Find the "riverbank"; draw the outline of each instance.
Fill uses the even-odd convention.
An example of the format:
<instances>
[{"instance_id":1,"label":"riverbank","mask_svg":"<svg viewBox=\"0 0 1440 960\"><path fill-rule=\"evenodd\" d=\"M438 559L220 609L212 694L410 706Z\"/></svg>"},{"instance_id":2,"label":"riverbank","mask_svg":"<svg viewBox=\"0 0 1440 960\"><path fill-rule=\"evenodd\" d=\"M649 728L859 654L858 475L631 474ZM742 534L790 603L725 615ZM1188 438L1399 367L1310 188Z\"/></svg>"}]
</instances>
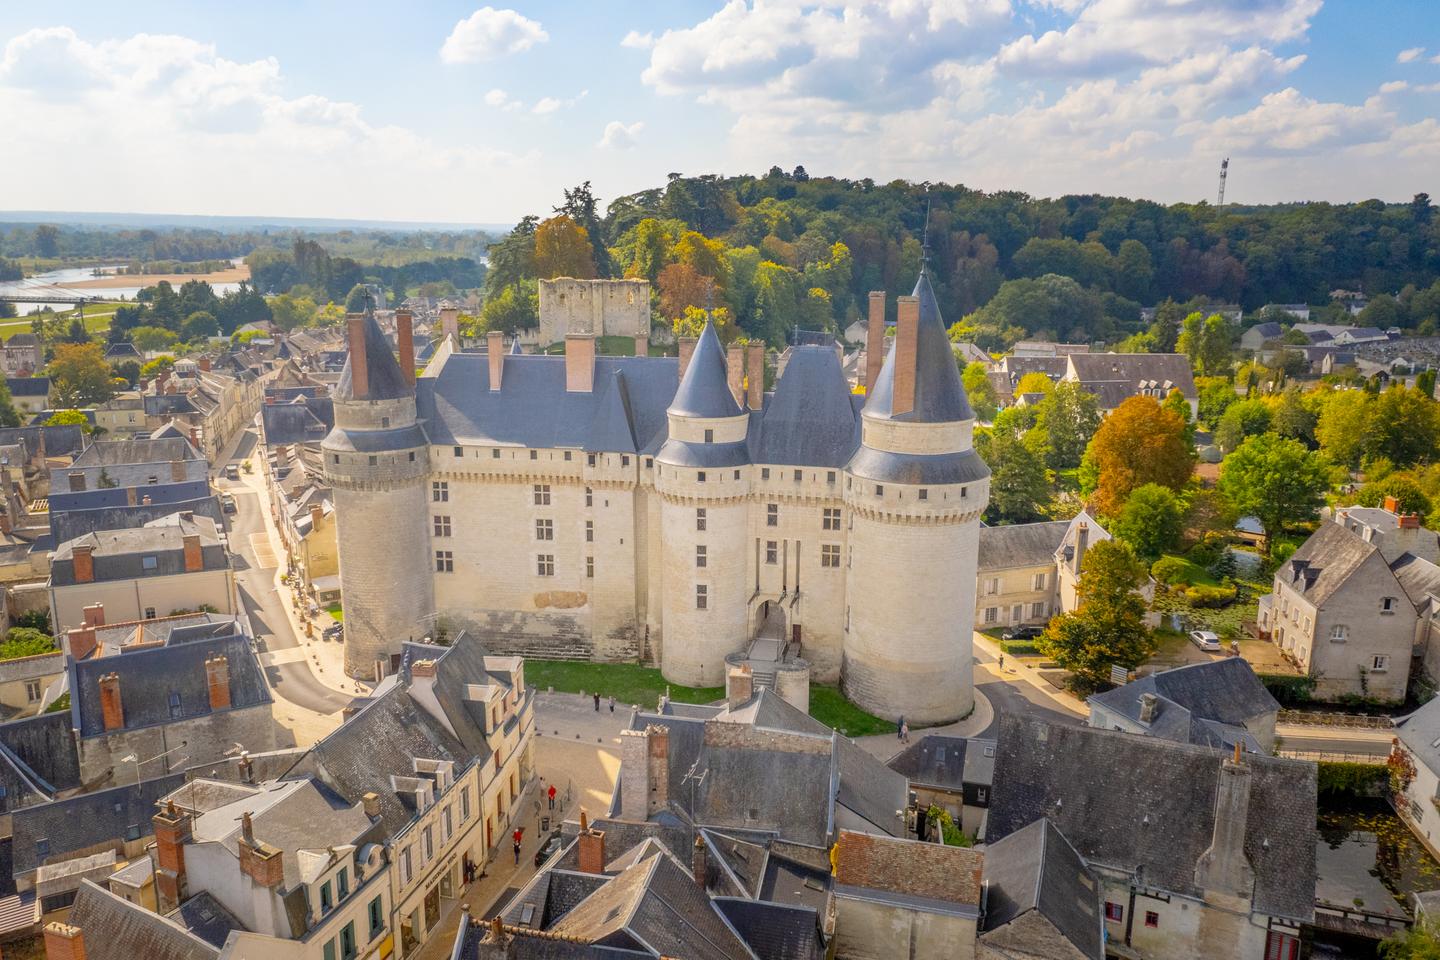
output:
<instances>
[{"instance_id":1,"label":"riverbank","mask_svg":"<svg viewBox=\"0 0 1440 960\"><path fill-rule=\"evenodd\" d=\"M173 286L178 286L188 281L197 280L212 284L235 283L249 280L250 274L248 265L240 264L223 270L192 274L109 274L99 277L68 281L64 285L68 288L105 288L110 289L124 287L137 289L156 285L162 281L167 281Z\"/></svg>"}]
</instances>

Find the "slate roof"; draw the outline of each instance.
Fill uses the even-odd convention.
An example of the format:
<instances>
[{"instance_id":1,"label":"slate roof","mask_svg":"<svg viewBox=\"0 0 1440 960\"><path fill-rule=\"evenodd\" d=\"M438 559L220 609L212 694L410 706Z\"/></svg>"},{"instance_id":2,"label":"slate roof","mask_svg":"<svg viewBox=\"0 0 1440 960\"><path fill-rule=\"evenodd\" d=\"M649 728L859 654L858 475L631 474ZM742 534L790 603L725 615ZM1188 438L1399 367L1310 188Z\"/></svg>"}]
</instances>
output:
<instances>
[{"instance_id":1,"label":"slate roof","mask_svg":"<svg viewBox=\"0 0 1440 960\"><path fill-rule=\"evenodd\" d=\"M51 457L71 455L80 451L85 447L86 435L78 424L61 426L29 426L0 429L0 446L8 446L21 441L26 444L26 449L34 455L43 455Z\"/></svg>"},{"instance_id":2,"label":"slate roof","mask_svg":"<svg viewBox=\"0 0 1440 960\"><path fill-rule=\"evenodd\" d=\"M1218 777L1226 755L1208 748L1119 732L1055 724L1033 717L1006 713L1000 717L996 771L987 826L987 842L998 841L1041 818L1050 818L1092 866L1126 872L1145 885L1194 898L1202 895L1195 882L1196 867L1213 840ZM1316 768L1313 764L1252 755L1245 758L1252 772L1243 849L1255 875L1252 905L1261 913L1308 922L1314 913Z\"/></svg>"},{"instance_id":3,"label":"slate roof","mask_svg":"<svg viewBox=\"0 0 1440 960\"><path fill-rule=\"evenodd\" d=\"M1248 721L1278 711L1280 705L1258 679L1249 663L1240 657L1227 657L1154 673L1088 698L1111 712L1139 722L1141 695L1152 693L1169 702L1183 707L1197 718L1241 727ZM1162 701L1159 712L1164 713L1165 706Z\"/></svg>"},{"instance_id":4,"label":"slate roof","mask_svg":"<svg viewBox=\"0 0 1440 960\"><path fill-rule=\"evenodd\" d=\"M784 372L759 417L753 416L748 444L751 463L842 467L860 442L860 408L863 398L850 395L835 351L825 347L799 346L793 348Z\"/></svg>"},{"instance_id":5,"label":"slate roof","mask_svg":"<svg viewBox=\"0 0 1440 960\"><path fill-rule=\"evenodd\" d=\"M917 739L888 761L889 768L904 776L911 782L958 792L967 783L988 786L993 776L993 755L988 764L978 762L971 754L983 754L987 749L993 752L996 741L930 734Z\"/></svg>"},{"instance_id":6,"label":"slate roof","mask_svg":"<svg viewBox=\"0 0 1440 960\"><path fill-rule=\"evenodd\" d=\"M766 902L736 897L717 897L712 900L715 907L756 954L765 960L821 960L825 955L825 944L820 934L817 913L814 908Z\"/></svg>"},{"instance_id":7,"label":"slate roof","mask_svg":"<svg viewBox=\"0 0 1440 960\"><path fill-rule=\"evenodd\" d=\"M1432 596L1440 597L1440 567L1430 561L1407 552L1399 557L1391 564L1391 568L1412 603L1418 608L1424 606Z\"/></svg>"},{"instance_id":8,"label":"slate roof","mask_svg":"<svg viewBox=\"0 0 1440 960\"><path fill-rule=\"evenodd\" d=\"M56 712L0 724L0 786L5 790L0 802L0 813L49 801L59 792L74 789L80 785L80 769L78 753L70 732L71 720L69 713Z\"/></svg>"},{"instance_id":9,"label":"slate roof","mask_svg":"<svg viewBox=\"0 0 1440 960\"><path fill-rule=\"evenodd\" d=\"M95 441L72 462L75 467L162 463L177 461L204 460L187 439L132 439Z\"/></svg>"},{"instance_id":10,"label":"slate roof","mask_svg":"<svg viewBox=\"0 0 1440 960\"><path fill-rule=\"evenodd\" d=\"M1282 563L1276 574L1318 608L1324 604L1370 557L1379 553L1377 548L1341 525L1331 522L1322 522L1315 532L1299 547L1289 560Z\"/></svg>"},{"instance_id":11,"label":"slate roof","mask_svg":"<svg viewBox=\"0 0 1440 960\"><path fill-rule=\"evenodd\" d=\"M704 419L735 417L742 412L729 388L726 355L712 324L708 320L695 346L684 375L668 408L668 412L678 416Z\"/></svg>"},{"instance_id":12,"label":"slate roof","mask_svg":"<svg viewBox=\"0 0 1440 960\"><path fill-rule=\"evenodd\" d=\"M7 377L7 386L12 396L19 397L25 396L36 397L48 397L51 384L49 377Z\"/></svg>"},{"instance_id":13,"label":"slate roof","mask_svg":"<svg viewBox=\"0 0 1440 960\"><path fill-rule=\"evenodd\" d=\"M77 795L63 800L15 811L12 816L14 868L17 875L33 871L44 861L64 859L67 855L109 842L121 842L129 832L136 838L150 834L156 800L184 784L185 774L177 773L123 786Z\"/></svg>"},{"instance_id":14,"label":"slate roof","mask_svg":"<svg viewBox=\"0 0 1440 960\"><path fill-rule=\"evenodd\" d=\"M181 635L186 628L173 630L165 646L143 649L112 656L71 662L69 669L73 720L82 737L106 735L99 694L99 677L113 673L118 675L126 731L211 715L205 660L222 654L228 659L232 711L271 703L271 697L260 665L248 639L232 622L218 625L234 634L193 640ZM214 633L217 625L201 625L200 631Z\"/></svg>"},{"instance_id":15,"label":"slate roof","mask_svg":"<svg viewBox=\"0 0 1440 960\"><path fill-rule=\"evenodd\" d=\"M181 574L186 572L183 538L192 535L200 536L202 569L206 571L229 569L230 556L214 533L214 525L179 519L172 523L165 522L176 514L171 504L164 515L142 527L98 530L65 542L58 547L52 561L51 580L56 587L76 584L73 559L75 546L92 547L94 581L100 582ZM155 557L155 567L146 569L145 558Z\"/></svg>"},{"instance_id":16,"label":"slate roof","mask_svg":"<svg viewBox=\"0 0 1440 960\"><path fill-rule=\"evenodd\" d=\"M223 948L230 931L246 929L242 923L207 890L191 897L165 917L183 927L196 937L218 949Z\"/></svg>"},{"instance_id":17,"label":"slate roof","mask_svg":"<svg viewBox=\"0 0 1440 960\"><path fill-rule=\"evenodd\" d=\"M327 396L322 398L302 397L284 403L267 403L261 406L263 433L266 444L285 444L321 441L334 425L333 400Z\"/></svg>"},{"instance_id":18,"label":"slate roof","mask_svg":"<svg viewBox=\"0 0 1440 960\"><path fill-rule=\"evenodd\" d=\"M218 949L173 920L158 915L137 904L133 904L86 879L82 882L67 922L82 929L86 960L132 960L141 956L148 960L215 960L219 955Z\"/></svg>"},{"instance_id":19,"label":"slate roof","mask_svg":"<svg viewBox=\"0 0 1440 960\"><path fill-rule=\"evenodd\" d=\"M363 324L367 379L367 395L361 399L378 400L396 399L410 395L412 389L391 349L391 345L378 326L372 311L366 311ZM352 382L352 361L348 354L333 396L341 400L351 400L356 399Z\"/></svg>"},{"instance_id":20,"label":"slate roof","mask_svg":"<svg viewBox=\"0 0 1440 960\"><path fill-rule=\"evenodd\" d=\"M1096 353L1077 353L1068 355L1069 371L1066 378L1083 382L1122 381L1128 383L1131 394L1139 391L1144 384L1152 384L1156 387L1179 389L1186 399L1194 399L1198 396L1189 359L1182 354Z\"/></svg>"},{"instance_id":21,"label":"slate roof","mask_svg":"<svg viewBox=\"0 0 1440 960\"><path fill-rule=\"evenodd\" d=\"M1053 380L1058 380L1065 375L1068 368L1068 355L1046 356L1023 356L1009 355L1001 359L1004 373L1008 374L1010 384L1013 392L1013 386L1029 372L1042 372Z\"/></svg>"},{"instance_id":22,"label":"slate roof","mask_svg":"<svg viewBox=\"0 0 1440 960\"><path fill-rule=\"evenodd\" d=\"M899 415L892 412L896 357L896 348L893 342L874 385L866 400L863 414L871 418L923 423L954 422L973 419L974 415L965 392L943 320L926 269L922 268L912 295L919 299L919 320L916 349L913 410Z\"/></svg>"},{"instance_id":23,"label":"slate roof","mask_svg":"<svg viewBox=\"0 0 1440 960\"><path fill-rule=\"evenodd\" d=\"M1281 323L1270 321L1257 324L1244 331L1244 335L1253 334L1258 337L1263 341L1279 337L1284 333Z\"/></svg>"},{"instance_id":24,"label":"slate roof","mask_svg":"<svg viewBox=\"0 0 1440 960\"><path fill-rule=\"evenodd\" d=\"M1038 566L1053 566L1055 553L1060 546L1071 521L1049 521L1043 522L981 527L979 533L979 548L978 571L986 571Z\"/></svg>"},{"instance_id":25,"label":"slate roof","mask_svg":"<svg viewBox=\"0 0 1440 960\"><path fill-rule=\"evenodd\" d=\"M1432 771L1440 771L1440 697L1432 699L1396 724L1396 735L1417 759Z\"/></svg>"},{"instance_id":26,"label":"slate roof","mask_svg":"<svg viewBox=\"0 0 1440 960\"><path fill-rule=\"evenodd\" d=\"M1102 911L1103 888L1098 878L1093 875L1077 851L1049 819L1040 819L986 846L983 875L987 888L987 906L983 927L984 933L995 930L1036 909L1084 956L1101 960L1105 956Z\"/></svg>"}]
</instances>

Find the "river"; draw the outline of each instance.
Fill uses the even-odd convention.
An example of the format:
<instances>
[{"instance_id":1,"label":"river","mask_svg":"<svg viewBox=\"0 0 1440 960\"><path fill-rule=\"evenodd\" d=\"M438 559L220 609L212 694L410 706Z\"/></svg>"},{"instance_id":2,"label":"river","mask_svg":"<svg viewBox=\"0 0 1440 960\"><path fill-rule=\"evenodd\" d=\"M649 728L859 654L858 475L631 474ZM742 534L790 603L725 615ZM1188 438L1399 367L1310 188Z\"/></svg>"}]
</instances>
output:
<instances>
[{"instance_id":1,"label":"river","mask_svg":"<svg viewBox=\"0 0 1440 960\"><path fill-rule=\"evenodd\" d=\"M95 279L97 270L102 274L113 274L120 268L119 264L63 268L34 275L19 281L0 282L0 297L22 297L28 294L37 296L78 294L91 297L113 300L132 300L139 288L131 284L114 286L88 286L81 288L69 288L68 284ZM68 309L66 304L46 304L35 302L18 301L13 304L19 314L24 315L48 306L58 311ZM239 282L210 283L217 296L238 289Z\"/></svg>"}]
</instances>

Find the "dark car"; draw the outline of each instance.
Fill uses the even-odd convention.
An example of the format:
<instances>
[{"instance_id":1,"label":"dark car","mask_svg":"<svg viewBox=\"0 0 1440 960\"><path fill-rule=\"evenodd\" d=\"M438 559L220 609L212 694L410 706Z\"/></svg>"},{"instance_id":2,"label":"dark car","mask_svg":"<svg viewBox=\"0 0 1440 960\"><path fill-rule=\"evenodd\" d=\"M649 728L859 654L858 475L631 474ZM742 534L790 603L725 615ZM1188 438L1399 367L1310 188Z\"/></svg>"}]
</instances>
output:
<instances>
[{"instance_id":1,"label":"dark car","mask_svg":"<svg viewBox=\"0 0 1440 960\"><path fill-rule=\"evenodd\" d=\"M555 853L562 847L562 838L560 830L554 830L546 839L535 854L534 863L537 868L541 866Z\"/></svg>"},{"instance_id":2,"label":"dark car","mask_svg":"<svg viewBox=\"0 0 1440 960\"><path fill-rule=\"evenodd\" d=\"M1013 626L1005 630L1002 634L1002 639L1007 641L1036 639L1043 634L1045 628L1041 625L1030 624L1026 625Z\"/></svg>"},{"instance_id":3,"label":"dark car","mask_svg":"<svg viewBox=\"0 0 1440 960\"><path fill-rule=\"evenodd\" d=\"M337 623L324 629L322 633L323 640L341 640L343 637L343 624Z\"/></svg>"}]
</instances>

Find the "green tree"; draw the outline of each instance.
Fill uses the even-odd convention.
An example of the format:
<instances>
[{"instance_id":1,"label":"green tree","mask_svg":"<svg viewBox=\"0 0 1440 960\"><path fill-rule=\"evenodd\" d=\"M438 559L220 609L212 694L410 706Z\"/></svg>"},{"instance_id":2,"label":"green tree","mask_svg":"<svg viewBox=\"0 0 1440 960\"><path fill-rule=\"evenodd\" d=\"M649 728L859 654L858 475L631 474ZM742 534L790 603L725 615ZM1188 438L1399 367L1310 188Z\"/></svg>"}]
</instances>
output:
<instances>
[{"instance_id":1,"label":"green tree","mask_svg":"<svg viewBox=\"0 0 1440 960\"><path fill-rule=\"evenodd\" d=\"M68 426L72 425L81 427L84 433L90 433L94 428L86 414L79 409L62 409L54 412L45 422L45 426Z\"/></svg>"},{"instance_id":2,"label":"green tree","mask_svg":"<svg viewBox=\"0 0 1440 960\"><path fill-rule=\"evenodd\" d=\"M1440 960L1440 937L1431 921L1422 918L1407 930L1398 931L1378 945L1377 954L1380 960Z\"/></svg>"},{"instance_id":3,"label":"green tree","mask_svg":"<svg viewBox=\"0 0 1440 960\"><path fill-rule=\"evenodd\" d=\"M978 361L974 361L966 365L962 373L962 382L970 403L980 420L985 421L992 421L999 409L993 385L988 376L988 366Z\"/></svg>"},{"instance_id":4,"label":"green tree","mask_svg":"<svg viewBox=\"0 0 1440 960\"><path fill-rule=\"evenodd\" d=\"M1043 434L1048 467L1055 470L1065 470L1078 467L1085 450L1101 421L1096 398L1078 383L1063 381L1055 384L1038 406L1036 430Z\"/></svg>"},{"instance_id":5,"label":"green tree","mask_svg":"<svg viewBox=\"0 0 1440 960\"><path fill-rule=\"evenodd\" d=\"M60 232L56 226L48 224L42 224L35 227L34 232L34 241L36 250L39 256L48 258L57 256L59 252L58 237Z\"/></svg>"},{"instance_id":6,"label":"green tree","mask_svg":"<svg viewBox=\"0 0 1440 960\"><path fill-rule=\"evenodd\" d=\"M1268 433L1248 438L1222 462L1218 488L1238 513L1257 517L1265 532L1265 547L1267 554L1274 536L1282 532L1288 524L1312 519L1317 512L1330 485L1329 470L1323 455L1309 450L1300 442Z\"/></svg>"},{"instance_id":7,"label":"green tree","mask_svg":"<svg viewBox=\"0 0 1440 960\"><path fill-rule=\"evenodd\" d=\"M1227 408L1214 432L1215 443L1227 454L1239 447L1246 438L1267 432L1271 425L1271 408L1265 401L1258 399L1238 401Z\"/></svg>"},{"instance_id":8,"label":"green tree","mask_svg":"<svg viewBox=\"0 0 1440 960\"><path fill-rule=\"evenodd\" d=\"M1076 340L1107 339L1113 331L1113 324L1105 315L1098 295L1069 277L1049 274L1040 277L1009 280L1002 284L995 297L966 319L966 325L975 327L979 332L972 338L985 349L1007 349L1027 333L1048 335L1059 340Z\"/></svg>"},{"instance_id":9,"label":"green tree","mask_svg":"<svg viewBox=\"0 0 1440 960\"><path fill-rule=\"evenodd\" d=\"M1225 371L1231 363L1234 338L1233 326L1222 316L1217 313L1205 318L1199 311L1186 316L1177 339L1177 349L1189 358L1196 371L1207 376L1217 375Z\"/></svg>"},{"instance_id":10,"label":"green tree","mask_svg":"<svg viewBox=\"0 0 1440 960\"><path fill-rule=\"evenodd\" d=\"M220 336L220 326L216 317L208 311L196 311L188 316L184 322L181 336L188 341L194 341Z\"/></svg>"},{"instance_id":11,"label":"green tree","mask_svg":"<svg viewBox=\"0 0 1440 960\"><path fill-rule=\"evenodd\" d=\"M150 326L139 326L130 329L130 340L137 349L143 352L157 351L168 349L174 345L178 339L174 333L162 327Z\"/></svg>"},{"instance_id":12,"label":"green tree","mask_svg":"<svg viewBox=\"0 0 1440 960\"><path fill-rule=\"evenodd\" d=\"M1182 419L1186 426L1185 434L1186 442L1193 446L1195 437L1195 423L1190 404L1179 389L1175 388L1171 390L1162 403L1163 408L1172 412Z\"/></svg>"},{"instance_id":13,"label":"green tree","mask_svg":"<svg viewBox=\"0 0 1440 960\"><path fill-rule=\"evenodd\" d=\"M1362 390L1334 390L1320 396L1320 411L1315 432L1321 451L1333 462L1352 468L1359 465L1368 445L1375 402L1370 394Z\"/></svg>"},{"instance_id":14,"label":"green tree","mask_svg":"<svg viewBox=\"0 0 1440 960\"><path fill-rule=\"evenodd\" d=\"M288 292L272 298L269 302L274 324L284 331L288 331L307 326L313 323L318 309L315 301L307 296L294 296Z\"/></svg>"},{"instance_id":15,"label":"green tree","mask_svg":"<svg viewBox=\"0 0 1440 960\"><path fill-rule=\"evenodd\" d=\"M1414 513L1426 518L1432 510L1432 501L1412 476L1402 473L1395 473L1380 480L1365 484L1357 494L1356 502L1362 506L1371 507L1381 507L1388 497L1394 497L1398 502L1398 510L1402 513Z\"/></svg>"},{"instance_id":16,"label":"green tree","mask_svg":"<svg viewBox=\"0 0 1440 960\"><path fill-rule=\"evenodd\" d=\"M367 286L362 283L357 283L349 291L345 299L344 305L347 313L362 313L373 304L373 299Z\"/></svg>"},{"instance_id":17,"label":"green tree","mask_svg":"<svg viewBox=\"0 0 1440 960\"><path fill-rule=\"evenodd\" d=\"M535 281L524 281L514 286L504 288L498 295L487 300L481 312L481 321L487 330L511 333L523 329L532 329L538 325L538 287Z\"/></svg>"},{"instance_id":18,"label":"green tree","mask_svg":"<svg viewBox=\"0 0 1440 960\"><path fill-rule=\"evenodd\" d=\"M111 371L100 344L83 344L62 344L56 347L54 356L47 369L58 401L65 407L82 407L104 402L114 394Z\"/></svg>"},{"instance_id":19,"label":"green tree","mask_svg":"<svg viewBox=\"0 0 1440 960\"><path fill-rule=\"evenodd\" d=\"M1154 270L1150 252L1144 244L1133 238L1127 238L1121 242L1115 257L1115 282L1116 292L1130 299L1148 303ZM1173 344L1164 348L1164 353L1173 348ZM1157 321L1160 314L1157 309Z\"/></svg>"},{"instance_id":20,"label":"green tree","mask_svg":"<svg viewBox=\"0 0 1440 960\"><path fill-rule=\"evenodd\" d=\"M1155 342L1155 352L1167 353L1175 351L1180 329L1185 317L1183 308L1172 299L1168 298L1157 306L1155 317L1148 332Z\"/></svg>"},{"instance_id":21,"label":"green tree","mask_svg":"<svg viewBox=\"0 0 1440 960\"><path fill-rule=\"evenodd\" d=\"M12 428L21 426L21 417L14 405L12 396L8 384L0 377L0 427Z\"/></svg>"},{"instance_id":22,"label":"green tree","mask_svg":"<svg viewBox=\"0 0 1440 960\"><path fill-rule=\"evenodd\" d=\"M1150 483L1136 488L1130 495L1113 525L1114 534L1129 544L1137 555L1151 562L1177 545L1183 532L1185 509L1178 495L1168 487Z\"/></svg>"},{"instance_id":23,"label":"green tree","mask_svg":"<svg viewBox=\"0 0 1440 960\"><path fill-rule=\"evenodd\" d=\"M174 369L174 357L167 355L162 355L144 364L140 369L140 376L144 379L151 379L158 375L161 371Z\"/></svg>"},{"instance_id":24,"label":"green tree","mask_svg":"<svg viewBox=\"0 0 1440 960\"><path fill-rule=\"evenodd\" d=\"M1043 460L1013 432L997 425L994 429L977 431L975 448L991 470L989 503L986 510L987 522L1030 523L1043 517L1043 508L1049 501L1049 486Z\"/></svg>"},{"instance_id":25,"label":"green tree","mask_svg":"<svg viewBox=\"0 0 1440 960\"><path fill-rule=\"evenodd\" d=\"M1198 420L1214 429L1228 407L1239 400L1234 385L1228 377L1204 377L1196 379L1198 402Z\"/></svg>"},{"instance_id":26,"label":"green tree","mask_svg":"<svg viewBox=\"0 0 1440 960\"><path fill-rule=\"evenodd\" d=\"M1428 463L1434 460L1440 450L1440 406L1428 396L1413 388L1396 386L1382 392L1374 401L1374 411L1370 423L1367 454L1372 457L1385 457L1399 467Z\"/></svg>"},{"instance_id":27,"label":"green tree","mask_svg":"<svg viewBox=\"0 0 1440 960\"><path fill-rule=\"evenodd\" d=\"M1062 667L1073 672L1083 685L1092 687L1106 681L1112 664L1134 669L1158 649L1153 633L1144 623L1145 603L1139 592L1148 578L1146 569L1124 542L1114 539L1097 542L1085 552L1078 590L1079 604L1073 613L1063 614L1053 619L1037 643L1041 651Z\"/></svg>"}]
</instances>

